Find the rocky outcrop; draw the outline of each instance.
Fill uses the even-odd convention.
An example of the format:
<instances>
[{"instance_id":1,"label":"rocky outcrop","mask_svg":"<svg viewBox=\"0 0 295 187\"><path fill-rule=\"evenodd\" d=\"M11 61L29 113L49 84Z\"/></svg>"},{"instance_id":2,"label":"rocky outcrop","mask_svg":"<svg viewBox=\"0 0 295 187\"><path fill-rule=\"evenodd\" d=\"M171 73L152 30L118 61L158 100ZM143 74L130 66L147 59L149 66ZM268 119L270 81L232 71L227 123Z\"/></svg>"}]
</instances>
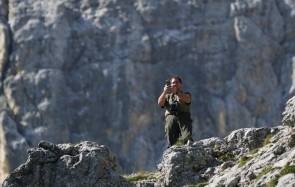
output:
<instances>
[{"instance_id":1,"label":"rocky outcrop","mask_svg":"<svg viewBox=\"0 0 295 187\"><path fill-rule=\"evenodd\" d=\"M215 136L226 136L230 131L243 127L258 127L276 125L281 119L280 114L286 99L294 93L295 83L294 73L295 27L294 15L295 7L294 1L282 0L152 0L82 0L78 1L66 0L0 0L0 71L1 81L0 110L9 113L10 124L15 124L15 139L6 136L4 131L0 136L0 152L6 152L1 157L11 171L25 156L12 160L11 150L18 149L20 153L27 146L35 146L42 139L58 143L88 140L108 145L119 157L119 161L124 170L150 169L155 167L165 146L164 131L161 110L156 104L156 99L161 91L164 79L173 74L178 74L183 77L185 89L192 93L193 134L195 140ZM4 144L11 141L18 142L16 147L12 144Z\"/></svg>"},{"instance_id":2,"label":"rocky outcrop","mask_svg":"<svg viewBox=\"0 0 295 187\"><path fill-rule=\"evenodd\" d=\"M271 128L256 128L240 129L231 133L230 135L223 139L219 138L210 138L195 142L191 145L177 146L173 146L164 152L161 163L158 166L158 171L154 174L155 177L153 185L150 184L152 180L148 180L146 186L167 186L171 187L190 186L206 186L211 187L224 186L228 187L235 186L243 187L250 186L290 186L295 185L294 175L295 169L295 143L295 129L285 126L280 126ZM145 181L140 181L141 186L144 186Z\"/></svg>"},{"instance_id":3,"label":"rocky outcrop","mask_svg":"<svg viewBox=\"0 0 295 187\"><path fill-rule=\"evenodd\" d=\"M26 158L24 154L29 147L27 143L25 138L20 134L18 128L17 130L17 125L11 118L7 112L2 112L0 115L0 181L3 181L3 177L5 176L11 171L19 165L18 163L22 163Z\"/></svg>"},{"instance_id":4,"label":"rocky outcrop","mask_svg":"<svg viewBox=\"0 0 295 187\"><path fill-rule=\"evenodd\" d=\"M38 148L28 149L28 160L11 173L6 179L3 184L4 187L15 186L117 186L157 187L164 186L168 187L189 186L193 185L198 186L206 186L210 187L223 186L229 187L234 186L277 186L282 187L295 185L295 129L293 125L294 107L293 102L295 98L291 98L288 102L284 112L282 126L258 128L244 128L236 130L224 138L215 137L193 142L189 142L185 145L175 145L167 149L163 154L162 159L158 166L158 170L143 177L122 177L119 174L117 163L115 157L106 146L100 145L93 142L83 142L75 145L71 144L55 144L44 141L40 142ZM2 121L5 120L5 124L10 124L11 132L8 136L17 136L14 131L14 124L10 120L7 114L1 116Z\"/></svg>"},{"instance_id":5,"label":"rocky outcrop","mask_svg":"<svg viewBox=\"0 0 295 187\"><path fill-rule=\"evenodd\" d=\"M288 101L283 114L282 126L258 128L245 128L236 130L224 138L215 137L198 141L191 144L181 146L175 145L165 151L160 164L158 165L158 169L154 175L155 177L153 185L149 185L151 181L147 181L148 186L202 186L215 187L219 186L232 187L237 186L241 187L256 186L277 186L282 187L295 185L295 153L294 102L294 97ZM140 181L141 186L145 186L144 181Z\"/></svg>"},{"instance_id":6,"label":"rocky outcrop","mask_svg":"<svg viewBox=\"0 0 295 187\"><path fill-rule=\"evenodd\" d=\"M283 115L283 117L282 121L283 125L293 127L295 126L295 97L293 97L287 101L285 109L282 115Z\"/></svg>"},{"instance_id":7,"label":"rocky outcrop","mask_svg":"<svg viewBox=\"0 0 295 187\"><path fill-rule=\"evenodd\" d=\"M2 186L5 187L18 187L31 186L35 187L40 186L54 186L58 187L65 186L72 186L76 187L83 186L102 186L107 187L120 186L124 187L133 186L117 174L117 164L115 156L110 151L107 147L91 142L83 142L75 145L69 144L54 144L44 141L39 143L39 147L28 150L29 155L27 161L15 170L7 177Z\"/></svg>"},{"instance_id":8,"label":"rocky outcrop","mask_svg":"<svg viewBox=\"0 0 295 187\"><path fill-rule=\"evenodd\" d=\"M148 176L147 180L138 177L137 181L128 182L128 177L123 178L118 173L116 160L112 153L105 147L91 142L84 142L75 145L67 144L54 144L47 142L40 142L38 148L33 148L28 151L29 157L26 162L11 173L3 183L3 187L16 186L64 186L68 185L73 186L115 186L160 187L164 186L169 187L194 186L206 186L210 187L223 186L239 186L243 187L250 186L290 186L295 185L295 179L294 175L295 169L295 129L288 126L279 126L270 128L251 128L241 129L234 131L228 136L224 138L219 138L215 137L198 141L185 145L175 145L166 150L163 155L161 162L158 166L158 170Z\"/></svg>"}]
</instances>

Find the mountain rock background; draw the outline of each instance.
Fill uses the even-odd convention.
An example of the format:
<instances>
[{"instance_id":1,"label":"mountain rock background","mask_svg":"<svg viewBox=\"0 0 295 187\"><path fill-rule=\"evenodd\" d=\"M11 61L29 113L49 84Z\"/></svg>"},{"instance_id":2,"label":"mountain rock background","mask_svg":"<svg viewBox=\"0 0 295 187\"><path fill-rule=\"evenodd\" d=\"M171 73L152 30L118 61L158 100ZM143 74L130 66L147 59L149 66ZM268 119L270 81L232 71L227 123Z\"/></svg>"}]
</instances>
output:
<instances>
[{"instance_id":1,"label":"mountain rock background","mask_svg":"<svg viewBox=\"0 0 295 187\"><path fill-rule=\"evenodd\" d=\"M175 145L165 150L156 170L145 172L141 171L130 175L124 175L118 170L118 166L116 158L108 147L94 142L85 141L78 144L55 144L45 141L41 141L38 146L28 150L28 157L26 161L10 173L3 183L3 187L42 186L101 186L110 187L114 186L131 187L181 187L202 186L211 187L224 186L228 187L233 186L246 187L250 186L287 187L295 186L295 123L294 112L295 96L287 102L283 116L282 125L274 127L252 128L242 128L234 131L224 138L216 137L207 138L184 145Z\"/></svg>"},{"instance_id":2,"label":"mountain rock background","mask_svg":"<svg viewBox=\"0 0 295 187\"><path fill-rule=\"evenodd\" d=\"M225 136L232 130L244 127L276 126L279 122L285 101L294 94L295 84L295 75L293 71L295 67L295 1L291 0L126 0L60 0L0 0L0 74L1 80L0 113L0 176L4 176L26 159L25 151L30 147L36 146L40 140L48 140L54 143L77 142L88 140L109 146L119 158L119 163L124 171L133 171L154 168L159 161L166 144L163 125L163 112L156 103L166 78L176 74L183 78L185 90L190 91L192 95L193 135L195 140L213 136Z\"/></svg>"}]
</instances>

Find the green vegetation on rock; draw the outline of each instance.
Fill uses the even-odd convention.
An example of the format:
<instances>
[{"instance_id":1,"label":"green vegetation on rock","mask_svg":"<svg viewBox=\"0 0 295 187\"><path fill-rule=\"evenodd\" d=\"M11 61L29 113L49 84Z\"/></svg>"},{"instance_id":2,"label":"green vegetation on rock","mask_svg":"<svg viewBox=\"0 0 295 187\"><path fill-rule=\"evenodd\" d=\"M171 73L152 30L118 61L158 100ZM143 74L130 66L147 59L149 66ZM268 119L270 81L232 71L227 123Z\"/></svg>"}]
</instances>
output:
<instances>
[{"instance_id":1,"label":"green vegetation on rock","mask_svg":"<svg viewBox=\"0 0 295 187\"><path fill-rule=\"evenodd\" d=\"M274 178L269 182L266 184L266 187L275 187L277 185L279 177L276 177Z\"/></svg>"},{"instance_id":2,"label":"green vegetation on rock","mask_svg":"<svg viewBox=\"0 0 295 187\"><path fill-rule=\"evenodd\" d=\"M258 181L261 177L274 170L273 166L267 166L265 167L264 167L260 173L256 176L256 180Z\"/></svg>"},{"instance_id":3,"label":"green vegetation on rock","mask_svg":"<svg viewBox=\"0 0 295 187\"><path fill-rule=\"evenodd\" d=\"M264 146L270 143L270 139L272 138L272 134L268 134L264 140L263 142L263 146Z\"/></svg>"},{"instance_id":4,"label":"green vegetation on rock","mask_svg":"<svg viewBox=\"0 0 295 187\"><path fill-rule=\"evenodd\" d=\"M269 183L268 182L266 186L269 187L275 187L277 185L279 178L290 173L295 173L295 165L286 165L280 172L278 176L274 177Z\"/></svg>"},{"instance_id":5,"label":"green vegetation on rock","mask_svg":"<svg viewBox=\"0 0 295 187\"><path fill-rule=\"evenodd\" d=\"M191 184L186 187L203 187L207 185L208 185L208 181L203 180L199 181L199 182L195 184Z\"/></svg>"},{"instance_id":6,"label":"green vegetation on rock","mask_svg":"<svg viewBox=\"0 0 295 187\"><path fill-rule=\"evenodd\" d=\"M238 163L239 168L240 167L244 166L247 162L253 158L252 156L242 156Z\"/></svg>"},{"instance_id":7,"label":"green vegetation on rock","mask_svg":"<svg viewBox=\"0 0 295 187\"><path fill-rule=\"evenodd\" d=\"M228 152L222 155L218 156L218 159L224 162L231 160L232 160L236 157L235 156L232 152Z\"/></svg>"},{"instance_id":8,"label":"green vegetation on rock","mask_svg":"<svg viewBox=\"0 0 295 187\"><path fill-rule=\"evenodd\" d=\"M157 179L157 174L153 172L139 171L140 172L129 175L123 175L123 176L127 181L132 182L140 181L145 180L152 180Z\"/></svg>"},{"instance_id":9,"label":"green vegetation on rock","mask_svg":"<svg viewBox=\"0 0 295 187\"><path fill-rule=\"evenodd\" d=\"M290 165L286 165L280 173L280 176L282 176L286 175L290 173L295 173L295 165L289 166Z\"/></svg>"}]
</instances>

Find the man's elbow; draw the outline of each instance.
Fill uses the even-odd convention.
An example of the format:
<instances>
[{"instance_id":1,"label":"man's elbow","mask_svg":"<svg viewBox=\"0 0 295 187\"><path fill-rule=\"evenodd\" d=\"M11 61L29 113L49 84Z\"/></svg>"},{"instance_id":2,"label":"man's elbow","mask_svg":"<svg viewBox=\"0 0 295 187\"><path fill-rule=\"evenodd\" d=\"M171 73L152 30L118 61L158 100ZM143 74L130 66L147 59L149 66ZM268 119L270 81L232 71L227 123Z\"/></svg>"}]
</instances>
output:
<instances>
[{"instance_id":1,"label":"man's elbow","mask_svg":"<svg viewBox=\"0 0 295 187\"><path fill-rule=\"evenodd\" d=\"M159 98L158 103L158 105L162 108L164 106L164 102L162 102Z\"/></svg>"}]
</instances>

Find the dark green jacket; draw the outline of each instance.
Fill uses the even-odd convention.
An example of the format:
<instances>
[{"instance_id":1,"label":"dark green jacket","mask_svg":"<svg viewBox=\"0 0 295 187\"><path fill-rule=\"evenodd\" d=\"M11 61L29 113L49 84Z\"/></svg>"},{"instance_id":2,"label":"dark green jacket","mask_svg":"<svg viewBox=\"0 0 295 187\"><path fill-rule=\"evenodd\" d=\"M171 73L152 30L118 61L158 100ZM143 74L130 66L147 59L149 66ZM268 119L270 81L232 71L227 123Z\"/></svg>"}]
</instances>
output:
<instances>
[{"instance_id":1,"label":"dark green jacket","mask_svg":"<svg viewBox=\"0 0 295 187\"><path fill-rule=\"evenodd\" d=\"M184 113L190 114L190 103L183 103L179 102L179 98L176 94L170 93L171 94L167 94L165 98L164 108L166 109L165 116L172 114L176 115ZM186 94L190 94L189 92L185 92ZM176 112L175 109L176 108ZM176 107L175 106L176 104Z\"/></svg>"}]
</instances>

